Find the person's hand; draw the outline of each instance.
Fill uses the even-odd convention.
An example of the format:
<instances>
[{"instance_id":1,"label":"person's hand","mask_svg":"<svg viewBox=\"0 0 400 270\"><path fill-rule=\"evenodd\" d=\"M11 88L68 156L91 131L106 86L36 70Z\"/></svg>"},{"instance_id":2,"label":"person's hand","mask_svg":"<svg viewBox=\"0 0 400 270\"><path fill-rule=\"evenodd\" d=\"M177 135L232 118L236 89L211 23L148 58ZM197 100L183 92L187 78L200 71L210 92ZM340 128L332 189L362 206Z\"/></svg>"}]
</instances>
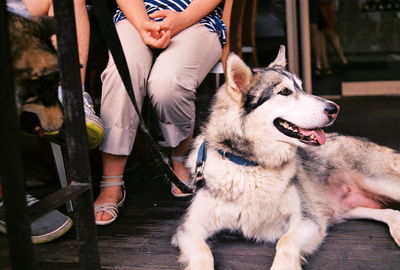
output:
<instances>
[{"instance_id":1,"label":"person's hand","mask_svg":"<svg viewBox=\"0 0 400 270\"><path fill-rule=\"evenodd\" d=\"M171 38L171 34L170 31L162 30L160 26L158 25L153 21L146 21L142 24L140 33L145 44L152 48L162 49L166 48L169 44Z\"/></svg>"},{"instance_id":2,"label":"person's hand","mask_svg":"<svg viewBox=\"0 0 400 270\"><path fill-rule=\"evenodd\" d=\"M163 20L155 23L159 26L160 26L160 29L165 31L169 31L171 36L172 37L173 37L180 32L188 27L188 19L184 16L183 12L178 12L170 10L159 10L149 15L149 17L153 19L158 18L163 18Z\"/></svg>"}]
</instances>

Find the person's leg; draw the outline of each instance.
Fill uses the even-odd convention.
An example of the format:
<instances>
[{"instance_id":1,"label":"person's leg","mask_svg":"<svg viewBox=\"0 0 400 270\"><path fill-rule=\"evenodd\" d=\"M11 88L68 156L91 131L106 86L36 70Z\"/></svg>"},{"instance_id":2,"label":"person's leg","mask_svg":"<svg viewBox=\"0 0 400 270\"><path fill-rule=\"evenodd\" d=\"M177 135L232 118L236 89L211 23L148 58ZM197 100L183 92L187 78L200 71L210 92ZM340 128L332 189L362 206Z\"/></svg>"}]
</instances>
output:
<instances>
[{"instance_id":1,"label":"person's leg","mask_svg":"<svg viewBox=\"0 0 400 270\"><path fill-rule=\"evenodd\" d=\"M186 157L190 147L195 119L195 107L194 102L197 88L208 73L220 58L222 52L220 43L217 35L209 31L204 25L196 24L180 33L171 40L171 44L158 57L153 67L148 84L148 92L149 96L160 122L161 130L166 140L172 148L173 169L180 180L189 180L189 173L184 164L182 157ZM172 192L181 193L177 190Z\"/></svg>"},{"instance_id":2,"label":"person's leg","mask_svg":"<svg viewBox=\"0 0 400 270\"><path fill-rule=\"evenodd\" d=\"M327 53L327 48L325 32L320 32L319 39L319 43L320 51L319 49L320 57L319 56L322 69L323 74L327 75L331 75L332 73L332 72L328 58Z\"/></svg>"},{"instance_id":3,"label":"person's leg","mask_svg":"<svg viewBox=\"0 0 400 270\"><path fill-rule=\"evenodd\" d=\"M336 32L332 29L326 29L325 32L327 36L331 42L336 53L339 59L340 64L342 65L346 65L348 61L347 60L342 49L341 44L340 38Z\"/></svg>"},{"instance_id":4,"label":"person's leg","mask_svg":"<svg viewBox=\"0 0 400 270\"><path fill-rule=\"evenodd\" d=\"M319 35L320 35L319 26L320 17L318 5L316 0L310 0L309 3L309 11L310 31L311 45L314 75L319 76L321 75L320 50L320 48Z\"/></svg>"},{"instance_id":5,"label":"person's leg","mask_svg":"<svg viewBox=\"0 0 400 270\"><path fill-rule=\"evenodd\" d=\"M320 32L316 23L312 23L314 24L310 24L311 39L311 43L313 60L314 70L314 74L318 76L321 75L321 64L320 55L321 57L320 48Z\"/></svg>"},{"instance_id":6,"label":"person's leg","mask_svg":"<svg viewBox=\"0 0 400 270\"><path fill-rule=\"evenodd\" d=\"M81 81L82 85L85 85L85 81L86 71L88 56L90 36L90 27L88 15L86 5L86 0L74 0L74 11L76 27L77 39L79 55L79 61L82 66L80 70L81 76ZM52 4L48 14L50 16L54 16L53 6ZM33 0L28 0L31 1Z\"/></svg>"},{"instance_id":7,"label":"person's leg","mask_svg":"<svg viewBox=\"0 0 400 270\"><path fill-rule=\"evenodd\" d=\"M321 11L327 23L327 27L324 30L324 32L332 44L335 51L339 59L340 63L340 64L345 65L347 64L347 60L343 52L339 35L335 32L334 25L335 27L336 13L336 6L332 4L328 4L330 5L322 5L321 7Z\"/></svg>"},{"instance_id":8,"label":"person's leg","mask_svg":"<svg viewBox=\"0 0 400 270\"><path fill-rule=\"evenodd\" d=\"M52 0L23 0L23 1L27 7L32 16L47 16L52 8Z\"/></svg>"},{"instance_id":9,"label":"person's leg","mask_svg":"<svg viewBox=\"0 0 400 270\"><path fill-rule=\"evenodd\" d=\"M104 178L103 181L113 182L122 181L121 176L123 174L128 156L132 149L138 126L138 117L123 84L112 57L110 56L109 62L101 77L103 82L101 106L101 117L104 121L105 127L104 142L99 146L102 152L103 176L112 178ZM144 44L141 37L128 20L122 20L115 25L118 32L124 51L127 61L136 98L139 108L141 108L146 91L146 80L152 64L152 53L148 47ZM110 186L101 188L100 193L94 204L99 205L106 203L111 203L115 204L120 201L123 196L121 186ZM111 215L106 212L100 211L96 213L96 221L106 221L111 219Z\"/></svg>"},{"instance_id":10,"label":"person's leg","mask_svg":"<svg viewBox=\"0 0 400 270\"><path fill-rule=\"evenodd\" d=\"M82 67L80 71L82 84L84 86L88 55L89 45L90 31L90 27L87 10L86 9L86 0L74 0L74 6L75 18L77 37L79 56L79 60ZM24 2L30 12L34 16L54 16L54 13L52 0L24 0Z\"/></svg>"},{"instance_id":11,"label":"person's leg","mask_svg":"<svg viewBox=\"0 0 400 270\"><path fill-rule=\"evenodd\" d=\"M100 143L103 138L104 127L101 119L96 114L93 107L93 102L89 93L85 91L84 87L86 70L88 56L90 33L90 27L86 5L86 0L74 0L74 10L79 57L79 61L82 66L80 70L83 95L83 99L85 116L85 120L88 138L88 147L91 149L96 148ZM32 16L54 16L53 4L52 0L24 0L24 2ZM60 135L59 131L47 133L46 134L49 139L58 143L65 140L64 135ZM62 102L62 92L60 87L58 93L61 104ZM52 38L54 46L56 46L56 39L54 35Z\"/></svg>"},{"instance_id":12,"label":"person's leg","mask_svg":"<svg viewBox=\"0 0 400 270\"><path fill-rule=\"evenodd\" d=\"M82 85L85 85L85 80L87 65L89 49L90 37L90 25L87 10L86 4L86 0L74 0L74 8L76 24L77 38L80 64L82 65L80 72L81 72L81 81Z\"/></svg>"}]
</instances>

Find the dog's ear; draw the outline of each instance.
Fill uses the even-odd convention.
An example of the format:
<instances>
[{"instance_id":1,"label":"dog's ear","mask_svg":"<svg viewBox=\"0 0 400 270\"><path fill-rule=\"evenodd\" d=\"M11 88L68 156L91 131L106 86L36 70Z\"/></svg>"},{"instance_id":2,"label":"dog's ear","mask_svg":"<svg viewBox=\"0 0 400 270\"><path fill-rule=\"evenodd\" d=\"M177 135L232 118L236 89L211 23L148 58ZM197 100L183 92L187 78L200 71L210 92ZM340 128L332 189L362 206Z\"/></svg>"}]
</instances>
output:
<instances>
[{"instance_id":1,"label":"dog's ear","mask_svg":"<svg viewBox=\"0 0 400 270\"><path fill-rule=\"evenodd\" d=\"M275 67L286 68L287 61L286 63L285 47L284 45L280 45L280 48L278 54L276 58L268 67L270 68Z\"/></svg>"},{"instance_id":2,"label":"dog's ear","mask_svg":"<svg viewBox=\"0 0 400 270\"><path fill-rule=\"evenodd\" d=\"M54 17L48 16L36 16L38 17L33 17L32 20L36 21L41 27L44 31L47 36L50 37L55 34L56 34L56 25Z\"/></svg>"},{"instance_id":3,"label":"dog's ear","mask_svg":"<svg viewBox=\"0 0 400 270\"><path fill-rule=\"evenodd\" d=\"M244 94L246 94L249 88L251 81L253 75L251 70L243 61L240 57L233 53L228 56L227 62L226 73L227 84L228 88L233 90L235 94L240 94L240 98Z\"/></svg>"}]
</instances>

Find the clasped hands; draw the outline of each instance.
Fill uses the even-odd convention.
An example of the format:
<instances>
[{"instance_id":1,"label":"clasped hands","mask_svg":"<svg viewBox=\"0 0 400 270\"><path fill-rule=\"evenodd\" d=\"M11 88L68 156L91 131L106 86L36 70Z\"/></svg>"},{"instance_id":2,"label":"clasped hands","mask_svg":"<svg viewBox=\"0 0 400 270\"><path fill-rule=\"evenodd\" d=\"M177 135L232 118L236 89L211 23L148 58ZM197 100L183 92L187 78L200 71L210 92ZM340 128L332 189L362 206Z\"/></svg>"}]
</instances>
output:
<instances>
[{"instance_id":1,"label":"clasped hands","mask_svg":"<svg viewBox=\"0 0 400 270\"><path fill-rule=\"evenodd\" d=\"M186 18L184 12L179 12L168 10L161 10L153 13L148 16L152 19L163 18L163 20L158 22L153 20L143 21L141 28L141 35L146 45L152 48L163 49L169 45L171 38L189 26Z\"/></svg>"}]
</instances>

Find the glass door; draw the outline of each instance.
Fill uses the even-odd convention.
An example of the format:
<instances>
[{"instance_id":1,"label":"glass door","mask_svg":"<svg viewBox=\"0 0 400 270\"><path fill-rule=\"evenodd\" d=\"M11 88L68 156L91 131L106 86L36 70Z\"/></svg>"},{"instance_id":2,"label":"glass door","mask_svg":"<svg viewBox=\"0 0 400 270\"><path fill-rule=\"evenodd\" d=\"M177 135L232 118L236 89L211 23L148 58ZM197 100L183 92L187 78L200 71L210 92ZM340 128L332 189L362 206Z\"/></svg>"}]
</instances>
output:
<instances>
[{"instance_id":1,"label":"glass door","mask_svg":"<svg viewBox=\"0 0 400 270\"><path fill-rule=\"evenodd\" d=\"M302 78L304 88L307 92L311 92L311 61L310 57L303 57L310 54L310 48L308 22L308 16L307 1L283 0L264 0L258 1L257 8L256 29L257 47L259 62L260 66L266 66L275 58L280 44L286 44L288 68L293 73ZM299 21L305 21L301 25Z\"/></svg>"},{"instance_id":2,"label":"glass door","mask_svg":"<svg viewBox=\"0 0 400 270\"><path fill-rule=\"evenodd\" d=\"M400 94L400 0L309 0L299 2L300 15L308 12L308 20L299 20L302 35L307 34L306 28L309 32L309 38L300 39L303 68L309 68L311 72L304 74L307 79L311 81L313 93L319 95L337 96L386 95Z\"/></svg>"}]
</instances>

